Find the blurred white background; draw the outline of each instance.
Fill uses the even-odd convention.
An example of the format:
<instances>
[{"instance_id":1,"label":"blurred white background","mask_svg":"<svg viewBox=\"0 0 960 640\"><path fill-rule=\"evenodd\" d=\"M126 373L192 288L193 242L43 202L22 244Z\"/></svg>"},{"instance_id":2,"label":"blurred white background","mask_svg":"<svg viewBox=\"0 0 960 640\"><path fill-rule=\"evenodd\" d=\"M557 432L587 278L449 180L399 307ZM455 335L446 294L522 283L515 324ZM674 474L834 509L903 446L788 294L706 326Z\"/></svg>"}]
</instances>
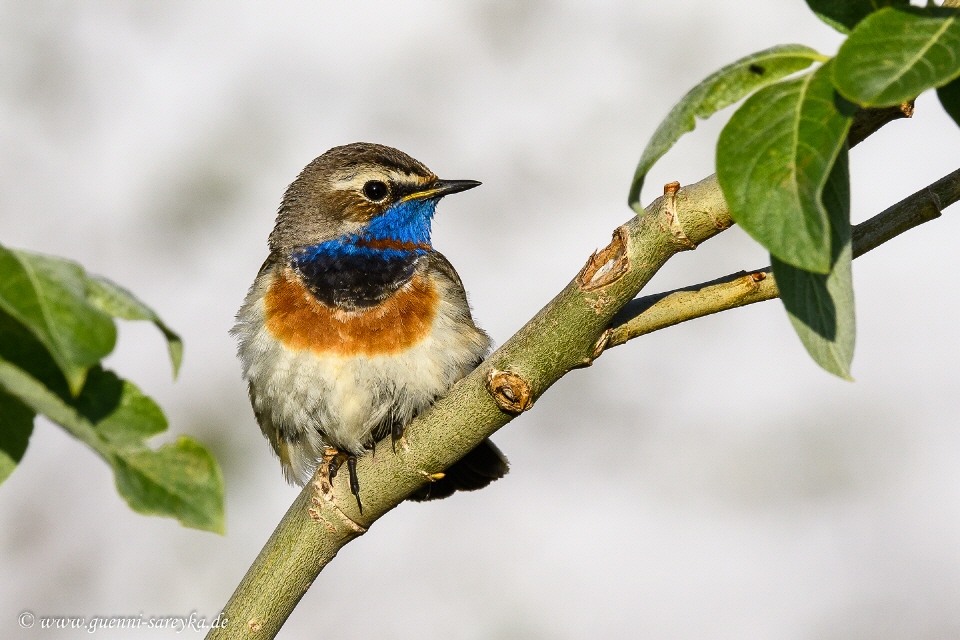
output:
<instances>
[{"instance_id":1,"label":"blurred white background","mask_svg":"<svg viewBox=\"0 0 960 640\"><path fill-rule=\"evenodd\" d=\"M40 421L21 466L0 489L0 638L88 637L83 632L21 631L17 615L216 615L293 498L250 412L228 328L261 262L281 193L305 164L331 146L359 140L396 145L444 177L480 179L484 187L443 201L435 225L435 245L454 262L469 290L477 319L501 344L561 288L630 213L624 202L636 160L660 119L690 87L724 63L776 43L799 42L832 54L842 39L795 0L769 2L649 1L159 3L66 1L0 2L0 243L70 257L134 290L185 336L186 355L181 378L173 384L162 338L148 325L125 324L110 365L161 402L172 428L157 444L189 432L211 446L224 468L227 488L227 537L183 529L172 520L137 516L117 497L107 465L56 426ZM592 368L573 372L494 438L512 461L511 475L483 491L435 503L403 505L346 548L321 575L284 628L280 638L951 638L960 636L960 436L957 413L960 208L855 262L859 337L851 385L819 370L805 353L775 301L670 328L606 353ZM858 222L960 166L960 132L929 95L919 101L915 120L895 122L852 152L854 218ZM695 251L675 257L648 288L649 293L767 264L763 251L736 227ZM728 114L721 114L684 139L649 176L644 203L671 179L689 183L712 173L714 140ZM97 634L117 638L174 637L140 630Z\"/></svg>"}]
</instances>

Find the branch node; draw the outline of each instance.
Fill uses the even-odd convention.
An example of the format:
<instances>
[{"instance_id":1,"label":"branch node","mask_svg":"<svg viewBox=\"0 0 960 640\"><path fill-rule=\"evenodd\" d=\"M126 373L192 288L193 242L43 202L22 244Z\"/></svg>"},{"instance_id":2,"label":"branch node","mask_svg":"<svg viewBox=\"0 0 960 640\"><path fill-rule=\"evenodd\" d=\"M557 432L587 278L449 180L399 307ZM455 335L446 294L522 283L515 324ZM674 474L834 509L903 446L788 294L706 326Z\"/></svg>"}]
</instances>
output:
<instances>
[{"instance_id":1,"label":"branch node","mask_svg":"<svg viewBox=\"0 0 960 640\"><path fill-rule=\"evenodd\" d=\"M938 217L942 214L943 208L942 202L938 194L929 186L926 189L934 206L936 210L936 214L930 217L932 220Z\"/></svg>"},{"instance_id":2,"label":"branch node","mask_svg":"<svg viewBox=\"0 0 960 640\"><path fill-rule=\"evenodd\" d=\"M500 409L508 413L516 414L524 412L534 406L529 382L517 373L492 369L487 375L487 388Z\"/></svg>"},{"instance_id":3,"label":"branch node","mask_svg":"<svg viewBox=\"0 0 960 640\"><path fill-rule=\"evenodd\" d=\"M848 141L851 148L858 144L890 122L899 119L912 117L914 113L914 104L912 100L898 105L878 108L862 107L856 109L848 135Z\"/></svg>"},{"instance_id":4,"label":"branch node","mask_svg":"<svg viewBox=\"0 0 960 640\"><path fill-rule=\"evenodd\" d=\"M447 475L443 472L430 473L422 470L418 471L430 482L435 482L443 479Z\"/></svg>"},{"instance_id":5,"label":"branch node","mask_svg":"<svg viewBox=\"0 0 960 640\"><path fill-rule=\"evenodd\" d=\"M580 362L572 367L576 369L590 367L597 358L602 354L611 338L614 329L609 327L603 331L600 336L594 344L590 354L582 359Z\"/></svg>"},{"instance_id":6,"label":"branch node","mask_svg":"<svg viewBox=\"0 0 960 640\"><path fill-rule=\"evenodd\" d=\"M754 283L759 283L763 281L766 277L766 273L762 271L750 273L750 277Z\"/></svg>"},{"instance_id":7,"label":"branch node","mask_svg":"<svg viewBox=\"0 0 960 640\"><path fill-rule=\"evenodd\" d=\"M666 184L664 190L664 196L666 205L662 215L666 222L666 227L661 223L661 228L670 235L675 242L685 249L696 249L697 245L687 236L679 219L677 209L676 196L680 189L679 181ZM717 224L716 219L713 223Z\"/></svg>"},{"instance_id":8,"label":"branch node","mask_svg":"<svg viewBox=\"0 0 960 640\"><path fill-rule=\"evenodd\" d=\"M593 348L590 358L591 363L603 353L608 343L613 332L613 328L607 328L600 336Z\"/></svg>"},{"instance_id":9,"label":"branch node","mask_svg":"<svg viewBox=\"0 0 960 640\"><path fill-rule=\"evenodd\" d=\"M362 535L367 529L355 521L342 511L337 503L335 492L327 474L318 471L312 484L314 488L314 494L311 499L314 506L308 509L308 516L316 522L322 522L331 533L337 531L336 525L323 515L323 512L333 512L348 529L358 534ZM326 464L321 466L326 469Z\"/></svg>"},{"instance_id":10,"label":"branch node","mask_svg":"<svg viewBox=\"0 0 960 640\"><path fill-rule=\"evenodd\" d=\"M614 231L612 239L609 245L600 251L595 251L581 270L576 279L578 285L582 291L587 292L602 288L615 282L630 270L629 257L627 253L628 232L624 226L620 226Z\"/></svg>"}]
</instances>

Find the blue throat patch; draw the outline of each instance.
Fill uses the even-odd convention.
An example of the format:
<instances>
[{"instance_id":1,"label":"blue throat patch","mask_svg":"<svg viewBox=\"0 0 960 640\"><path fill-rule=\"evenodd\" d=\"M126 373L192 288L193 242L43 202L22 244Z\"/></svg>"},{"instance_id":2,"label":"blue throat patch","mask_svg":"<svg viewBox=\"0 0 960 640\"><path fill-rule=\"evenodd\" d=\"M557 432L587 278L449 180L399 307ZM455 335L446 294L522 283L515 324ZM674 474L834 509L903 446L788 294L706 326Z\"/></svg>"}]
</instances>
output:
<instances>
[{"instance_id":1,"label":"blue throat patch","mask_svg":"<svg viewBox=\"0 0 960 640\"><path fill-rule=\"evenodd\" d=\"M416 199L394 204L382 215L371 220L363 234L366 237L377 240L394 240L402 243L425 244L429 245L431 237L431 225L438 200L432 199L422 200Z\"/></svg>"},{"instance_id":2,"label":"blue throat patch","mask_svg":"<svg viewBox=\"0 0 960 640\"><path fill-rule=\"evenodd\" d=\"M300 274L308 288L318 300L330 306L353 308L369 307L380 303L411 279L416 268L416 260L430 251L431 222L438 200L410 200L393 205L382 215L375 218L358 234L348 235L306 248L292 257L292 265Z\"/></svg>"}]
</instances>

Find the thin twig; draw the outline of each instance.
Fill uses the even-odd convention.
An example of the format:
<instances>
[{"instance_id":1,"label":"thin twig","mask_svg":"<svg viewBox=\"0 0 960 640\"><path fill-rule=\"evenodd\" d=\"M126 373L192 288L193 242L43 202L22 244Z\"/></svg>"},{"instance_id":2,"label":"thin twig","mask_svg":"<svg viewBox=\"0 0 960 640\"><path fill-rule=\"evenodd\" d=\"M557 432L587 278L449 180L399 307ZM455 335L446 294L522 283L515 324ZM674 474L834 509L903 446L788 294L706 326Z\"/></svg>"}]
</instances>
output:
<instances>
[{"instance_id":1,"label":"thin twig","mask_svg":"<svg viewBox=\"0 0 960 640\"><path fill-rule=\"evenodd\" d=\"M690 320L723 311L779 297L779 291L770 267L747 272L742 271L711 281L668 292L641 297L630 302L613 319L605 348L618 346L634 338ZM856 258L914 227L940 217L942 209L960 200L960 169L908 197L879 214L853 228L853 254Z\"/></svg>"}]
</instances>

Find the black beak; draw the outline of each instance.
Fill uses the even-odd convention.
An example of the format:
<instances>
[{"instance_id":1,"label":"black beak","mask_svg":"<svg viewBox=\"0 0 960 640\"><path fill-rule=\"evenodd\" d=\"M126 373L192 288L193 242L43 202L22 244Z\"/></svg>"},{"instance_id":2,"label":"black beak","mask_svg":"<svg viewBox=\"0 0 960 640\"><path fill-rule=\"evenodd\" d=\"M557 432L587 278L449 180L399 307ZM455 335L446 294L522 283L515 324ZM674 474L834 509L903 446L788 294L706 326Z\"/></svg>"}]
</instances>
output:
<instances>
[{"instance_id":1,"label":"black beak","mask_svg":"<svg viewBox=\"0 0 960 640\"><path fill-rule=\"evenodd\" d=\"M443 180L441 179L434 182L430 189L437 189L440 197L450 194L465 191L481 185L481 182L473 180Z\"/></svg>"},{"instance_id":2,"label":"black beak","mask_svg":"<svg viewBox=\"0 0 960 640\"><path fill-rule=\"evenodd\" d=\"M446 180L438 179L427 186L423 190L411 193L402 200L419 199L438 199L450 194L465 191L481 185L481 182L472 180Z\"/></svg>"}]
</instances>

